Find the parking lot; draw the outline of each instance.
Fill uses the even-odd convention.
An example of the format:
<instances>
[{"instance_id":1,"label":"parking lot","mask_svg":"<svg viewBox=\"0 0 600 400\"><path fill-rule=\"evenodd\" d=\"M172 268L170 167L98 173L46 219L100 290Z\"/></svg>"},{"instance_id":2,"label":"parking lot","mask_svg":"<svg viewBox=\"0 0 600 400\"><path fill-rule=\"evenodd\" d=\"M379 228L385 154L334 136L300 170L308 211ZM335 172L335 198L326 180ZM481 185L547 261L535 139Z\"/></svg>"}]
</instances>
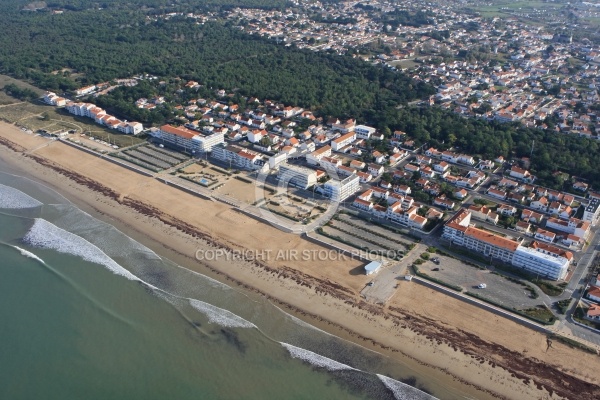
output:
<instances>
[{"instance_id":1,"label":"parking lot","mask_svg":"<svg viewBox=\"0 0 600 400\"><path fill-rule=\"evenodd\" d=\"M461 260L456 259L446 256L436 254L431 256L439 258L440 263L437 265L430 260L418 266L420 271L432 277L451 284L461 286L465 291L474 292L486 298L508 307L514 307L518 309L522 309L531 307L542 304L542 300L539 298L535 299L531 298L531 293L523 286L517 283L511 281L500 275L493 273L489 270L482 270L472 266L464 264ZM477 287L482 283L486 283L486 287L484 290Z\"/></svg>"}]
</instances>

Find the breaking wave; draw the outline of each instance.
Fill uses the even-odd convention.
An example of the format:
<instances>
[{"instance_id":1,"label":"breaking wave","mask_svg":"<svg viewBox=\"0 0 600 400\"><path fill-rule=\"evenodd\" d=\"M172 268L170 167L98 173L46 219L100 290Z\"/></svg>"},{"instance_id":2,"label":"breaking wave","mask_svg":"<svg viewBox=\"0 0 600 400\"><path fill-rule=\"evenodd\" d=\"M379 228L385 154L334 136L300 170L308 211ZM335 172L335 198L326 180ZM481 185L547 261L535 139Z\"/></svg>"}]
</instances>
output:
<instances>
[{"instance_id":1,"label":"breaking wave","mask_svg":"<svg viewBox=\"0 0 600 400\"><path fill-rule=\"evenodd\" d=\"M22 255L27 257L38 261L44 264L45 264L44 260L43 260L39 257L33 253L21 248L17 246L11 245L14 249L18 250L21 254Z\"/></svg>"},{"instance_id":2,"label":"breaking wave","mask_svg":"<svg viewBox=\"0 0 600 400\"><path fill-rule=\"evenodd\" d=\"M280 343L290 354L292 358L300 359L313 365L317 367L323 368L329 371L350 370L358 371L358 370L345 364L336 361L326 357L320 355L305 349L301 348L285 343Z\"/></svg>"},{"instance_id":3,"label":"breaking wave","mask_svg":"<svg viewBox=\"0 0 600 400\"><path fill-rule=\"evenodd\" d=\"M0 208L11 209L20 209L33 208L38 207L44 205L41 202L19 190L12 187L0 184Z\"/></svg>"},{"instance_id":4,"label":"breaking wave","mask_svg":"<svg viewBox=\"0 0 600 400\"><path fill-rule=\"evenodd\" d=\"M210 323L214 323L223 327L238 328L257 328L254 324L229 311L195 299L189 299L189 303L193 308L207 316Z\"/></svg>"},{"instance_id":5,"label":"breaking wave","mask_svg":"<svg viewBox=\"0 0 600 400\"><path fill-rule=\"evenodd\" d=\"M87 261L102 265L114 273L131 280L140 281L140 279L118 264L92 243L53 224L43 219L36 218L33 225L23 238L23 242L33 247L55 250L60 253L75 255Z\"/></svg>"},{"instance_id":6,"label":"breaking wave","mask_svg":"<svg viewBox=\"0 0 600 400\"><path fill-rule=\"evenodd\" d=\"M437 398L426 393L414 387L396 380L383 375L377 374L377 376L386 387L393 393L394 397L398 400L436 400Z\"/></svg>"}]
</instances>

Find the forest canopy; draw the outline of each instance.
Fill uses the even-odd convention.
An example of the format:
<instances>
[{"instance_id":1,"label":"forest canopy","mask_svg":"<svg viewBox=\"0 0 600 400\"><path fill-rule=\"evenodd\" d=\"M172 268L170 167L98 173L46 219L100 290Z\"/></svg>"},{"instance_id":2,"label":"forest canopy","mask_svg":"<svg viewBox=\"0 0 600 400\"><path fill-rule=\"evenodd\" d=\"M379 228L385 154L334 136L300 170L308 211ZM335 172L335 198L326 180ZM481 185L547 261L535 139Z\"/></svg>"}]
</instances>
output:
<instances>
[{"instance_id":1,"label":"forest canopy","mask_svg":"<svg viewBox=\"0 0 600 400\"><path fill-rule=\"evenodd\" d=\"M193 19L180 16L165 20L154 17L165 12L193 12L207 8L216 10L239 6L258 7L287 7L287 0L206 0L201 2L189 0L105 0L100 2L80 0L55 0L45 5L66 10L63 14L54 15L46 8L39 11L22 11L30 2L18 0L0 1L0 21L3 25L3 33L0 37L0 72L29 81L42 88L62 92L90 84L147 73L166 79L177 77L197 81L210 88L234 91L239 96L254 96L309 108L322 116L355 117L388 133L397 129L405 131L420 145L426 144L442 148L455 147L462 151L490 159L499 156L531 156L532 170L545 185L556 187L561 185L553 172L560 170L588 179L595 187L600 187L600 173L597 167L599 143L588 139L527 128L517 124L501 124L480 119L468 119L438 108L406 107L407 102L426 98L435 92L433 86L380 66L375 66L355 58L282 46L265 38L247 35L235 27L217 20L202 24ZM137 92L124 89L98 101L126 117L157 123L169 117L168 109L155 113L136 111L132 102ZM389 24L406 24L409 20L420 25L429 23L429 14L412 15L397 13L386 17ZM28 98L32 94L13 91L19 97Z\"/></svg>"}]
</instances>

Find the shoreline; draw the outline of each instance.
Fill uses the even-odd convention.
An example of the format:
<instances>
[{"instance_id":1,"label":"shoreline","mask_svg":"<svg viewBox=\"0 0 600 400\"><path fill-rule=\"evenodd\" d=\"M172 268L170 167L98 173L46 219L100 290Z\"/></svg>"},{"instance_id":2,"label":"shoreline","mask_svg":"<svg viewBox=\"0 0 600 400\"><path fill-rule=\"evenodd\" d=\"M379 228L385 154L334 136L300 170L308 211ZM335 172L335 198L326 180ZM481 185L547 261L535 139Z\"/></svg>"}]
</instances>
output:
<instances>
[{"instance_id":1,"label":"shoreline","mask_svg":"<svg viewBox=\"0 0 600 400\"><path fill-rule=\"evenodd\" d=\"M257 263L247 268L216 264L201 266L182 249L182 242L193 247L200 240L217 247L232 249L235 244L223 237L215 237L151 204L126 196L116 188L112 188L41 155L32 154L10 157L6 146L20 153L29 143L16 144L21 138L35 146L45 139L31 137L11 126L16 132L7 132L7 126L0 126L0 136L4 136L0 148L8 157L3 157L9 164L35 178L40 179L72 201L83 210L114 225L128 235L154 250L159 246L157 253L185 267L265 297L290 313L318 328L406 364L412 364L433 380L444 381L444 385L455 386L462 395L471 395L477 398L517 398L525 393L536 398L558 398L554 385L518 370L514 371L505 370L502 364L484 356L487 350L493 349L504 356L523 357L520 353L459 330L452 332L434 319L411 313L395 304L387 309L364 302L347 286L303 272L287 265L273 266ZM589 394L591 399L599 390L597 384L588 383L557 370L557 374L549 374L550 378L556 378ZM396 343L385 336L395 335L413 343ZM541 367L532 359L529 366L534 372ZM70 176L71 182L60 182L57 176ZM483 385L494 377L505 382ZM471 341L470 346L458 345L465 338ZM484 355L478 354L474 349L482 345ZM165 236L178 236L166 241L160 239ZM265 287L276 289L273 293L266 293ZM32 172L36 170L45 172L41 177ZM78 150L69 147L69 152L77 155ZM484 378L472 379L481 374L484 369ZM240 221L248 216L236 215ZM53 143L50 147L67 146ZM282 291L272 285L284 286ZM430 292L421 288L421 294ZM165 187L164 191L177 190ZM217 209L228 208L220 205ZM308 313L306 309L316 311Z\"/></svg>"}]
</instances>

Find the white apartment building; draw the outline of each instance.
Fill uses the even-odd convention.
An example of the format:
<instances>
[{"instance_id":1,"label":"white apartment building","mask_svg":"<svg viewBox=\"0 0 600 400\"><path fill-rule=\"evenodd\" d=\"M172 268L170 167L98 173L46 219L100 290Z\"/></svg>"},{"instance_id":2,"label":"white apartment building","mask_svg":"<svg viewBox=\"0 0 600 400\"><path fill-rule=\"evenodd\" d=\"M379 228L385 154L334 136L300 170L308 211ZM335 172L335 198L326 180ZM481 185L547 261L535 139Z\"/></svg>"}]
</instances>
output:
<instances>
[{"instance_id":1,"label":"white apartment building","mask_svg":"<svg viewBox=\"0 0 600 400\"><path fill-rule=\"evenodd\" d=\"M591 222L589 223L595 226L600 216L600 199L596 197L590 197L590 200L587 206L585 206L583 218L582 217L583 221Z\"/></svg>"},{"instance_id":2,"label":"white apartment building","mask_svg":"<svg viewBox=\"0 0 600 400\"><path fill-rule=\"evenodd\" d=\"M368 139L376 132L375 128L364 125L356 125L354 129L355 134L356 132L356 137L360 139Z\"/></svg>"},{"instance_id":3,"label":"white apartment building","mask_svg":"<svg viewBox=\"0 0 600 400\"><path fill-rule=\"evenodd\" d=\"M197 132L184 127L176 127L169 125L164 125L159 129L154 129L151 133L151 135L169 144L184 148L186 151L197 152L210 152L214 146L224 143L224 134L221 132L214 133L210 135L203 135Z\"/></svg>"},{"instance_id":4,"label":"white apartment building","mask_svg":"<svg viewBox=\"0 0 600 400\"><path fill-rule=\"evenodd\" d=\"M287 164L280 164L278 174L278 179L283 181L287 184L305 189L317 183L317 175L316 171L308 168Z\"/></svg>"},{"instance_id":5,"label":"white apartment building","mask_svg":"<svg viewBox=\"0 0 600 400\"><path fill-rule=\"evenodd\" d=\"M331 148L335 151L339 151L339 150L355 141L357 136L355 132L350 132L348 133L343 135L331 141Z\"/></svg>"},{"instance_id":6,"label":"white apartment building","mask_svg":"<svg viewBox=\"0 0 600 400\"><path fill-rule=\"evenodd\" d=\"M481 230L470 225L471 212L462 208L457 214L448 221L444 227L443 238L449 240L454 244L462 246L491 258L495 258L532 273L548 279L559 280L565 277L573 257L572 253L551 245L534 241L530 247L522 246L522 242L497 235L492 232Z\"/></svg>"},{"instance_id":7,"label":"white apartment building","mask_svg":"<svg viewBox=\"0 0 600 400\"><path fill-rule=\"evenodd\" d=\"M549 252L541 251L538 249L530 247L519 246L516 250L512 262L513 266L519 267L531 273L547 279L558 280L564 279L567 274L570 263L569 259Z\"/></svg>"},{"instance_id":8,"label":"white apartment building","mask_svg":"<svg viewBox=\"0 0 600 400\"><path fill-rule=\"evenodd\" d=\"M262 169L266 164L260 153L233 145L227 146L222 144L213 147L212 152L213 157L241 169L254 170Z\"/></svg>"},{"instance_id":9,"label":"white apartment building","mask_svg":"<svg viewBox=\"0 0 600 400\"><path fill-rule=\"evenodd\" d=\"M358 176L353 175L341 180L331 179L323 185L323 192L325 196L329 198L333 201L340 202L345 200L351 196L359 190L360 190L360 180Z\"/></svg>"},{"instance_id":10,"label":"white apartment building","mask_svg":"<svg viewBox=\"0 0 600 400\"><path fill-rule=\"evenodd\" d=\"M311 153L306 155L306 159L308 164L314 165L318 165L323 157L327 157L331 156L332 152L332 148L328 145L326 145L316 150Z\"/></svg>"}]
</instances>

